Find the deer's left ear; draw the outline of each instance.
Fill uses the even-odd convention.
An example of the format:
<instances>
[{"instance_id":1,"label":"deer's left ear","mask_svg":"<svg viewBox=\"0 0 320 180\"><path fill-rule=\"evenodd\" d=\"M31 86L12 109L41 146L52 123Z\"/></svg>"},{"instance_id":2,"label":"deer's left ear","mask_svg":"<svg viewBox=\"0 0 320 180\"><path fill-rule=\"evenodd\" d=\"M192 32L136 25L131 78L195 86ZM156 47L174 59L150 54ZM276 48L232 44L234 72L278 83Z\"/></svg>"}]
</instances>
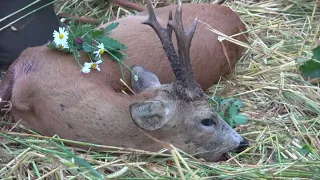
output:
<instances>
[{"instance_id":1,"label":"deer's left ear","mask_svg":"<svg viewBox=\"0 0 320 180\"><path fill-rule=\"evenodd\" d=\"M149 88L154 87L160 87L161 85L161 84L157 76L153 73L141 66L132 66L131 68L133 72L132 74L131 72L131 84L133 89L135 93L139 93L144 91ZM137 80L135 77L136 74Z\"/></svg>"}]
</instances>

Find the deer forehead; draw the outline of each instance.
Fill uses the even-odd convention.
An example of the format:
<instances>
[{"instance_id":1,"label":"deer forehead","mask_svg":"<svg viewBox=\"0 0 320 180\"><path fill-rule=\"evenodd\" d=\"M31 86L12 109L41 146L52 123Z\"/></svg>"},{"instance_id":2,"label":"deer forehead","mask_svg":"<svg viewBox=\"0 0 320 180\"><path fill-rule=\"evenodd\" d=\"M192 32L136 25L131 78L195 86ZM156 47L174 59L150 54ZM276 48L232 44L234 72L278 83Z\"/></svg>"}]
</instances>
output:
<instances>
[{"instance_id":1,"label":"deer forehead","mask_svg":"<svg viewBox=\"0 0 320 180\"><path fill-rule=\"evenodd\" d=\"M204 116L206 116L206 118L211 118L209 117L215 116L216 113L205 98L199 99L201 100L189 101L184 100L186 99L180 98L180 97L173 86L174 85L168 84L170 85L163 85L158 89L155 90L158 92L154 93L157 95L153 98L163 101L165 101L170 105L171 111L175 111L175 113L179 113L181 112L183 113L179 116L186 116L190 117L193 116L197 116L200 118Z\"/></svg>"}]
</instances>

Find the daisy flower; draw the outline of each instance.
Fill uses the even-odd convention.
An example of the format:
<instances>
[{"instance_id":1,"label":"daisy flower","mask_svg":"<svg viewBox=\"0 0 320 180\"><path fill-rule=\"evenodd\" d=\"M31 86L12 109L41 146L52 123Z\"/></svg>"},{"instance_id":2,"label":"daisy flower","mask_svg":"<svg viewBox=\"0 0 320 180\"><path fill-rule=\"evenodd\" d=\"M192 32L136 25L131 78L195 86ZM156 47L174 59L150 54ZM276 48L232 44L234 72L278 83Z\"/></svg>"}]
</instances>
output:
<instances>
[{"instance_id":1,"label":"daisy flower","mask_svg":"<svg viewBox=\"0 0 320 180\"><path fill-rule=\"evenodd\" d=\"M65 27L59 27L59 32L55 30L54 29L53 35L54 39L54 43L57 45L63 44L67 44L65 43L67 42L69 33L65 30Z\"/></svg>"},{"instance_id":2,"label":"daisy flower","mask_svg":"<svg viewBox=\"0 0 320 180\"><path fill-rule=\"evenodd\" d=\"M90 66L84 66L81 70L81 72L86 74L90 72L91 71Z\"/></svg>"},{"instance_id":3,"label":"daisy flower","mask_svg":"<svg viewBox=\"0 0 320 180\"><path fill-rule=\"evenodd\" d=\"M84 66L81 70L81 72L86 73L88 73L92 70L90 69L95 69L99 71L100 71L99 64L100 64L103 62L100 60L96 62L92 62L88 63L86 62L85 61Z\"/></svg>"},{"instance_id":4,"label":"daisy flower","mask_svg":"<svg viewBox=\"0 0 320 180\"><path fill-rule=\"evenodd\" d=\"M101 58L101 56L104 52L105 51L104 46L104 45L105 44L101 43L96 47L100 48L98 50L93 52L93 53L97 55L95 56Z\"/></svg>"},{"instance_id":5,"label":"daisy flower","mask_svg":"<svg viewBox=\"0 0 320 180\"><path fill-rule=\"evenodd\" d=\"M59 49L68 49L69 47L67 42L62 42L64 43L56 44L56 47Z\"/></svg>"}]
</instances>

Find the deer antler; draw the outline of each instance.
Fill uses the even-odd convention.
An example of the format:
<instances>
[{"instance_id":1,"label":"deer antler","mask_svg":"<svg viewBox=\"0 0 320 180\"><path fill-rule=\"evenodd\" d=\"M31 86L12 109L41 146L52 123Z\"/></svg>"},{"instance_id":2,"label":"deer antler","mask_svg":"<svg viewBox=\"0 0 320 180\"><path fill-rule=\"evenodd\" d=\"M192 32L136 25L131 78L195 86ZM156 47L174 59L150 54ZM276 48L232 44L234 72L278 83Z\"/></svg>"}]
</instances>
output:
<instances>
[{"instance_id":1,"label":"deer antler","mask_svg":"<svg viewBox=\"0 0 320 180\"><path fill-rule=\"evenodd\" d=\"M175 85L177 91L183 99L190 100L194 100L198 98L203 97L204 94L200 86L195 82L192 68L190 60L190 51L191 43L194 33L196 29L197 21L196 17L191 27L188 32L185 32L183 27L182 20L182 5L181 0L179 0L174 20L172 20L172 11L169 15L169 20L166 28L161 27L155 16L155 14L150 0L147 0L147 8L149 16L148 20L144 21L143 23L151 26L155 31L159 37L163 46L163 48L170 62L172 68L177 80ZM177 40L178 50L179 57L175 50L172 40L172 30L175 32Z\"/></svg>"}]
</instances>

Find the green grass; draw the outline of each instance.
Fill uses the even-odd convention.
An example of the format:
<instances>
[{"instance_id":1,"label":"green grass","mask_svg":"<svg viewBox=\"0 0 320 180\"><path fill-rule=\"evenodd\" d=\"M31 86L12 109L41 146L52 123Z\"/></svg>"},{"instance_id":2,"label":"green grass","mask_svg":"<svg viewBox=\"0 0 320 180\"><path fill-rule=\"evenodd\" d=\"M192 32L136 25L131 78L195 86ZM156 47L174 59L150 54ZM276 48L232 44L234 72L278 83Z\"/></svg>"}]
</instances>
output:
<instances>
[{"instance_id":1,"label":"green grass","mask_svg":"<svg viewBox=\"0 0 320 180\"><path fill-rule=\"evenodd\" d=\"M168 154L161 152L150 152L106 146L106 152L85 151L62 144L71 141L54 137L45 137L24 129L18 124L11 132L0 133L7 141L1 144L16 158L10 162L0 167L0 176L9 179L47 179L97 179L98 174L108 177L117 177L117 179L262 179L320 179L320 95L320 89L316 84L312 84L301 76L298 70L299 64L312 56L311 51L316 46L316 42L319 37L319 22L320 14L319 7L315 8L316 0L262 0L258 3L253 3L253 0L228 1L225 5L230 7L237 12L248 27L249 37L249 44L239 44L249 48L237 65L233 73L219 81L210 88L209 94L227 97L235 97L242 100L244 105L241 112L249 117L249 122L234 129L250 140L252 146L247 150L239 154L231 154L232 158L226 162L210 163L195 159L173 147ZM84 1L74 0L66 1L58 0L55 5L58 12L67 12L79 16L85 16L99 19L103 22L107 22L111 17L116 18L133 12L101 0ZM76 142L83 145L99 146L82 142ZM212 27L207 28L214 33L219 33ZM229 36L224 39L237 43ZM13 127L3 122L2 127ZM187 2L202 2L200 0ZM163 5L160 0L159 6Z\"/></svg>"}]
</instances>

